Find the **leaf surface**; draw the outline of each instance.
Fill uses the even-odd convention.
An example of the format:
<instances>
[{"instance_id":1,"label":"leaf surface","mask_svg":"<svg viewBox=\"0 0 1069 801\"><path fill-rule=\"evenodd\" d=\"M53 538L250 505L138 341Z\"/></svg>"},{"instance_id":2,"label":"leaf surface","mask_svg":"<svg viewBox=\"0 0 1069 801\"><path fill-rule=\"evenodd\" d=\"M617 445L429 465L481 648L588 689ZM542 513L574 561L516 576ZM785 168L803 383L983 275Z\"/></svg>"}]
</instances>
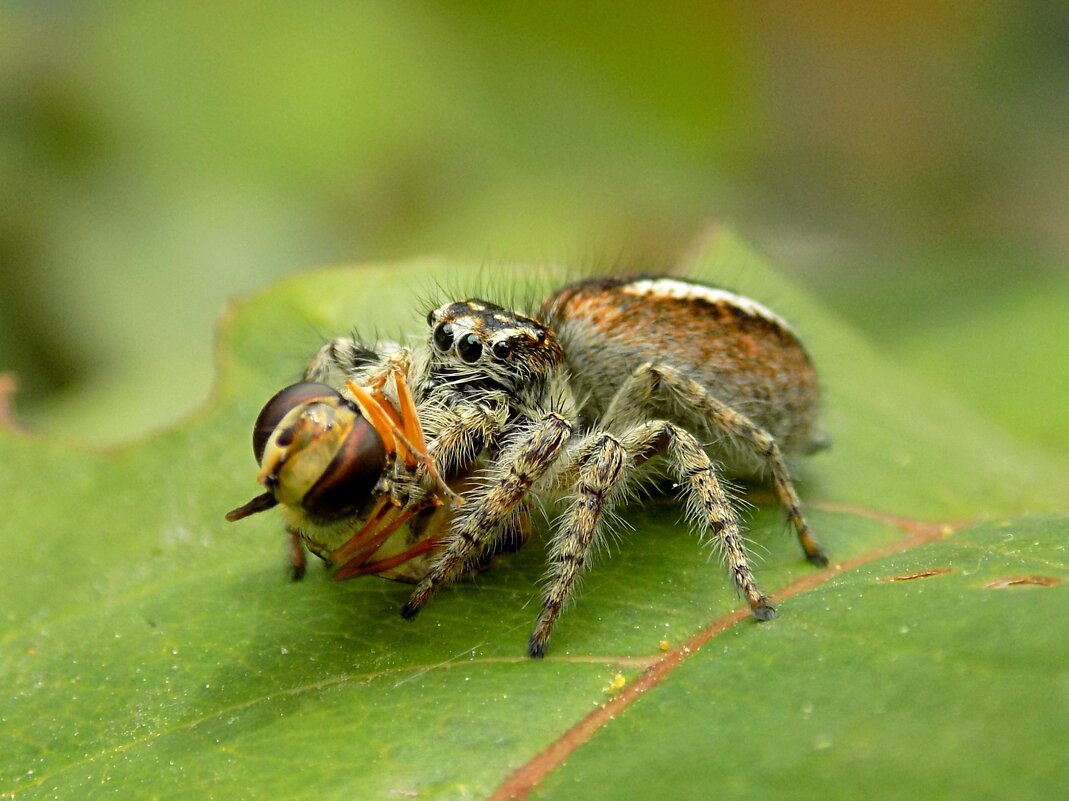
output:
<instances>
[{"instance_id":1,"label":"leaf surface","mask_svg":"<svg viewBox=\"0 0 1069 801\"><path fill-rule=\"evenodd\" d=\"M294 379L324 336L359 330L388 336L421 331L429 297L463 293L486 282L521 299L563 279L550 268L503 280L478 266L429 261L320 270L301 275L231 307L221 327L217 392L206 409L176 428L110 452L86 451L46 439L0 430L0 487L7 513L0 533L9 568L0 606L0 797L485 798L552 746L567 741L569 758L534 783L539 798L791 792L813 797L944 795L979 787L994 798L1069 778L1051 750L1066 735L1065 517L1018 515L1056 511L1064 502L1067 476L937 391L889 366L871 347L726 235L694 257L687 272L754 296L794 322L822 372L833 449L798 465L799 484L813 527L842 567L821 572L805 564L768 491L751 487L747 520L760 580L767 590L792 587L774 624L740 621L687 654L682 651L740 604L720 568L681 523L678 505L658 499L626 510L629 530L591 570L580 599L558 625L548 658L531 662L524 655L545 555L537 541L469 584L443 591L414 623L398 617L409 587L371 577L338 584L316 569L299 585L285 581L282 535L272 514L226 525L221 515L255 492L250 426L266 397ZM633 685L661 663L668 642L671 669L625 705L626 712L576 739L569 731L612 697L617 674ZM1027 574L1055 582L988 589L988 582ZM880 579L934 567L949 573L900 583Z\"/></svg>"}]
</instances>

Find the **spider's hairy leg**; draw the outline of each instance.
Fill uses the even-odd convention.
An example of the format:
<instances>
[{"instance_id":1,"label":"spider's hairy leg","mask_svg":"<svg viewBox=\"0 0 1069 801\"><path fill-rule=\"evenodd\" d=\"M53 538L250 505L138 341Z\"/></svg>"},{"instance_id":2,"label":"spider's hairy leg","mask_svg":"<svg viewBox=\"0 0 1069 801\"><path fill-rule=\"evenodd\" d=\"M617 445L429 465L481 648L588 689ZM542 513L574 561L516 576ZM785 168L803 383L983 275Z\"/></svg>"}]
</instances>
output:
<instances>
[{"instance_id":1,"label":"spider's hairy leg","mask_svg":"<svg viewBox=\"0 0 1069 801\"><path fill-rule=\"evenodd\" d=\"M480 551L469 558L460 570L461 575L473 575L489 568L495 557L517 552L530 538L532 531L531 516L534 510L533 505L528 498L516 505L513 511Z\"/></svg>"},{"instance_id":2,"label":"spider's hairy leg","mask_svg":"<svg viewBox=\"0 0 1069 801\"><path fill-rule=\"evenodd\" d=\"M811 533L801 509L801 502L792 482L783 454L774 437L744 414L717 399L705 386L685 376L669 365L648 363L638 367L614 398L606 416L608 422L619 418L638 403L643 404L659 390L690 418L695 412L706 421L708 426L750 449L761 461L769 472L778 498L785 509L808 561L818 566L828 565L827 552Z\"/></svg>"},{"instance_id":3,"label":"spider's hairy leg","mask_svg":"<svg viewBox=\"0 0 1069 801\"><path fill-rule=\"evenodd\" d=\"M685 493L688 513L702 528L712 531L735 584L745 597L755 618L759 620L771 620L775 615L775 610L756 583L750 568L736 516L718 480L715 467L704 449L693 435L673 423L661 420L640 424L622 436L621 441L629 453L636 454L636 458L662 453L667 457L669 469Z\"/></svg>"},{"instance_id":4,"label":"spider's hairy leg","mask_svg":"<svg viewBox=\"0 0 1069 801\"><path fill-rule=\"evenodd\" d=\"M526 497L531 487L551 469L571 435L573 426L560 415L551 412L521 434L493 465L487 490L477 496L468 495L459 510L446 548L402 609L402 616L409 620L415 616L440 586L454 580L466 563L489 547L515 509Z\"/></svg>"},{"instance_id":5,"label":"spider's hairy leg","mask_svg":"<svg viewBox=\"0 0 1069 801\"><path fill-rule=\"evenodd\" d=\"M550 556L549 579L544 592L542 608L528 645L529 655L536 658L544 656L552 628L575 584L585 568L587 559L615 499L626 485L626 478L633 465L619 441L610 434L591 434L573 453L572 458L578 462L578 478L574 490L574 497L553 539Z\"/></svg>"},{"instance_id":6,"label":"spider's hairy leg","mask_svg":"<svg viewBox=\"0 0 1069 801\"><path fill-rule=\"evenodd\" d=\"M350 337L337 337L329 340L315 353L305 369L303 380L330 383L335 377L344 377L353 375L370 363L378 360L380 356Z\"/></svg>"}]
</instances>

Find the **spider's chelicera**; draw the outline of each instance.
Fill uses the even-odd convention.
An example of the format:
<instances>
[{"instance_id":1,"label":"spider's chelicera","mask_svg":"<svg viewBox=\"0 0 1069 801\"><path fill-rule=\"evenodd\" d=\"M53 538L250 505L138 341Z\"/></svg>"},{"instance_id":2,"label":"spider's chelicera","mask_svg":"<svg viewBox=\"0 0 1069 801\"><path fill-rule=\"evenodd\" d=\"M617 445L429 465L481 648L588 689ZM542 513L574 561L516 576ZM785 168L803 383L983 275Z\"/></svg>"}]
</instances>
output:
<instances>
[{"instance_id":1,"label":"spider's chelicera","mask_svg":"<svg viewBox=\"0 0 1069 801\"><path fill-rule=\"evenodd\" d=\"M688 280L641 276L588 279L551 294L528 316L483 300L452 301L428 313L428 342L411 348L390 343L364 344L348 338L332 339L312 358L303 383L282 391L262 411L253 439L266 492L230 514L232 520L279 504L292 537L294 576L304 573L304 545L336 566L335 578L372 573L419 582L401 613L412 619L438 589L525 542L536 498L562 499L564 509L550 536L548 576L528 651L542 657L554 625L619 504L633 497L637 486L652 473L667 473L679 490L693 529L719 549L733 580L758 620L772 619L775 611L753 577L736 516L722 483L721 473L768 475L810 562L826 565L827 557L807 527L783 454L812 452L828 444L818 422L819 391L815 371L799 339L782 319L754 300Z\"/></svg>"}]
</instances>

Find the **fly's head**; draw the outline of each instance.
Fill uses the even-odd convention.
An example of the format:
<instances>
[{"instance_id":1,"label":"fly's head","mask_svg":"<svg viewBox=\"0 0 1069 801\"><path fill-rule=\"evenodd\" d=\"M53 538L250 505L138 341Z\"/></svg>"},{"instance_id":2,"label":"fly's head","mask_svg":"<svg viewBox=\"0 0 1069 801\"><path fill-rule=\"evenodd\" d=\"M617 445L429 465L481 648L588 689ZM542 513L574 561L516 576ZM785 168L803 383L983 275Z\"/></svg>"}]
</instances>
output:
<instances>
[{"instance_id":1,"label":"fly's head","mask_svg":"<svg viewBox=\"0 0 1069 801\"><path fill-rule=\"evenodd\" d=\"M234 521L280 504L291 509L303 519L325 522L351 516L373 499L387 467L387 454L381 435L355 404L325 384L304 382L287 387L271 398L260 413L253 430L253 452L261 468L258 480L268 491L226 515L228 520Z\"/></svg>"},{"instance_id":2,"label":"fly's head","mask_svg":"<svg viewBox=\"0 0 1069 801\"><path fill-rule=\"evenodd\" d=\"M540 322L500 306L477 299L446 303L429 313L427 319L431 332L429 372L433 383L465 394L499 390L518 402L538 402L551 380L560 370L564 361L563 351L554 333Z\"/></svg>"}]
</instances>

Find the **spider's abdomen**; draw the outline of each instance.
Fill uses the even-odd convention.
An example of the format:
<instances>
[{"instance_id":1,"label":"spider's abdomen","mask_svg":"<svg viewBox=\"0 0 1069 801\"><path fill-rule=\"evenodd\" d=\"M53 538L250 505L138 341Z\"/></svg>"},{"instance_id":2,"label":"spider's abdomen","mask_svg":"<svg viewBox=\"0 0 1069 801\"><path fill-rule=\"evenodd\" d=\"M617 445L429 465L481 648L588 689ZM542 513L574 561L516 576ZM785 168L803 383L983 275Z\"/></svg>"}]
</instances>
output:
<instances>
[{"instance_id":1,"label":"spider's abdomen","mask_svg":"<svg viewBox=\"0 0 1069 801\"><path fill-rule=\"evenodd\" d=\"M579 396L588 398L586 412L593 417L601 417L617 390L635 370L645 364L664 365L703 385L716 399L742 413L771 434L785 452L809 452L827 444L818 422L819 390L815 369L797 336L783 319L756 301L727 291L677 277L596 277L566 286L545 299L538 310L543 320L555 330L561 342ZM651 398L649 408L635 410L635 414L679 414L678 402L674 409L663 399Z\"/></svg>"}]
</instances>

